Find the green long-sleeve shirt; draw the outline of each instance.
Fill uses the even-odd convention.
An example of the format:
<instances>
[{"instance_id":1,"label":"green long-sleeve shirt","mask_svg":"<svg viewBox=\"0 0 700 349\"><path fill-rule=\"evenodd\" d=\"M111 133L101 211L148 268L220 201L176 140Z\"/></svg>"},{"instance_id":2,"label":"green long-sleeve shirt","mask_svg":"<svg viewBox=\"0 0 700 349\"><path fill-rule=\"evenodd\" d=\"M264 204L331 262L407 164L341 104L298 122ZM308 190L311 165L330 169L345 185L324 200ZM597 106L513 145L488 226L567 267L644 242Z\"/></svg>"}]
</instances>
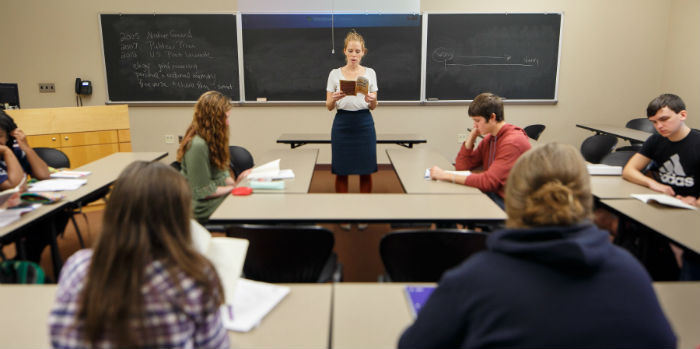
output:
<instances>
[{"instance_id":1,"label":"green long-sleeve shirt","mask_svg":"<svg viewBox=\"0 0 700 349\"><path fill-rule=\"evenodd\" d=\"M209 151L208 146L204 139L199 136L195 135L192 139L189 149L185 153L181 162L181 173L186 177L192 191L192 200L194 212L194 217L201 222L207 221L209 217L227 196L223 196L207 199L205 198L214 193L218 186L226 186L225 180L230 174L228 168L222 169L215 168L210 161Z\"/></svg>"}]
</instances>

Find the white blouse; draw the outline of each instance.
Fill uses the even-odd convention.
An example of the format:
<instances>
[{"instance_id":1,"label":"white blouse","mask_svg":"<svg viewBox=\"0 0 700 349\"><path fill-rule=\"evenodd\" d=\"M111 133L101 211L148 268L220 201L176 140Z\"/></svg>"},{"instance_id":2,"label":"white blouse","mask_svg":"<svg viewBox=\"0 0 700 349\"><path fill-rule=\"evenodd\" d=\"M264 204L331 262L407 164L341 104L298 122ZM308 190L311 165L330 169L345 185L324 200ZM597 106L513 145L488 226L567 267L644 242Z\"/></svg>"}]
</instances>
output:
<instances>
[{"instance_id":1,"label":"white blouse","mask_svg":"<svg viewBox=\"0 0 700 349\"><path fill-rule=\"evenodd\" d=\"M336 102L336 109L340 109L350 111L354 111L366 109L370 109L368 103L364 101L365 96L359 92L357 96L346 96ZM329 75L327 85L327 92L335 92L339 90L339 80L346 80L341 72L341 68L331 70ZM369 80L369 92L377 92L378 90L376 74L373 68L365 67L365 72L363 76Z\"/></svg>"}]
</instances>

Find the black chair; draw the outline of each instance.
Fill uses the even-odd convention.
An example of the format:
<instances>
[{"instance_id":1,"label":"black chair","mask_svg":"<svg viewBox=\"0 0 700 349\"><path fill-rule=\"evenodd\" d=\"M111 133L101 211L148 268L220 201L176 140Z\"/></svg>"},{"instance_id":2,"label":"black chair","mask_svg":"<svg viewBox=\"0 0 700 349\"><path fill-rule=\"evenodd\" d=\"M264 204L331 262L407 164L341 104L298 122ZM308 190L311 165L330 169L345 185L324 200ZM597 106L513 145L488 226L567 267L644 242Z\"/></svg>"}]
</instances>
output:
<instances>
[{"instance_id":1,"label":"black chair","mask_svg":"<svg viewBox=\"0 0 700 349\"><path fill-rule=\"evenodd\" d=\"M415 230L402 230L390 232L380 240L380 253L389 281L396 282L438 282L445 271L460 264L470 256L475 253L486 249L487 234L459 229L438 229L434 230L422 229Z\"/></svg>"},{"instance_id":2,"label":"black chair","mask_svg":"<svg viewBox=\"0 0 700 349\"><path fill-rule=\"evenodd\" d=\"M62 168L70 168L70 161L66 154L61 151L61 150L53 148L37 147L38 148L33 148L39 157L49 166L57 169Z\"/></svg>"},{"instance_id":3,"label":"black chair","mask_svg":"<svg viewBox=\"0 0 700 349\"><path fill-rule=\"evenodd\" d=\"M590 136L583 141L580 151L586 161L596 164L600 162L604 156L612 152L616 145L618 140L617 137L606 134L598 134L596 135Z\"/></svg>"},{"instance_id":4,"label":"black chair","mask_svg":"<svg viewBox=\"0 0 700 349\"><path fill-rule=\"evenodd\" d=\"M615 151L606 155L601 159L600 163L603 164L613 166L625 166L626 164L633 155L637 153L636 151Z\"/></svg>"},{"instance_id":5,"label":"black chair","mask_svg":"<svg viewBox=\"0 0 700 349\"><path fill-rule=\"evenodd\" d=\"M545 125L539 124L535 124L527 126L522 129L527 133L528 137L534 140L538 140L541 134L544 130L545 129Z\"/></svg>"},{"instance_id":6,"label":"black chair","mask_svg":"<svg viewBox=\"0 0 700 349\"><path fill-rule=\"evenodd\" d=\"M227 227L226 236L250 240L243 269L243 273L246 278L259 281L275 283L304 283L342 281L342 266L338 263L336 255L333 251L334 239L333 233L328 229L317 226L287 225L241 225Z\"/></svg>"},{"instance_id":7,"label":"black chair","mask_svg":"<svg viewBox=\"0 0 700 349\"><path fill-rule=\"evenodd\" d=\"M244 171L253 167L254 167L254 160L252 154L246 149L242 147L238 146L229 146L230 158L230 166L236 177L236 178Z\"/></svg>"},{"instance_id":8,"label":"black chair","mask_svg":"<svg viewBox=\"0 0 700 349\"><path fill-rule=\"evenodd\" d=\"M648 118L636 118L628 121L625 126L627 128L639 130L650 133L656 133L656 131L651 121L648 120Z\"/></svg>"},{"instance_id":9,"label":"black chair","mask_svg":"<svg viewBox=\"0 0 700 349\"><path fill-rule=\"evenodd\" d=\"M170 166L174 168L176 171L180 172L181 168L181 163L178 161L174 161L170 163Z\"/></svg>"}]
</instances>

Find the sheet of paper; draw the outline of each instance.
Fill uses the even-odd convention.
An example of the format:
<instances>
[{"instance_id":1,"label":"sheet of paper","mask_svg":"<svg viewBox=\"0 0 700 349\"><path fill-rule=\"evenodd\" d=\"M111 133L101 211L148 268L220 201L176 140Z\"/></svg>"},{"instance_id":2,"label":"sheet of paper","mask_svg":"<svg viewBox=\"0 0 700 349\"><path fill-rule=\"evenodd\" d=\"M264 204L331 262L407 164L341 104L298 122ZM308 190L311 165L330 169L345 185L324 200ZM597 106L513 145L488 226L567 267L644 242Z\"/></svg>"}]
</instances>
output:
<instances>
[{"instance_id":1,"label":"sheet of paper","mask_svg":"<svg viewBox=\"0 0 700 349\"><path fill-rule=\"evenodd\" d=\"M289 287L244 279L240 279L234 297L233 305L222 305L221 312L225 329L241 332L247 332L259 325L265 316L277 306L290 291Z\"/></svg>"},{"instance_id":2,"label":"sheet of paper","mask_svg":"<svg viewBox=\"0 0 700 349\"><path fill-rule=\"evenodd\" d=\"M52 191L77 190L81 186L88 182L86 179L49 179L47 180L43 180L35 183L27 190L31 192Z\"/></svg>"},{"instance_id":3,"label":"sheet of paper","mask_svg":"<svg viewBox=\"0 0 700 349\"><path fill-rule=\"evenodd\" d=\"M31 211L41 206L41 204L34 204L27 207L20 208L6 209L0 209L0 227L6 226L18 220L23 214Z\"/></svg>"},{"instance_id":4,"label":"sheet of paper","mask_svg":"<svg viewBox=\"0 0 700 349\"><path fill-rule=\"evenodd\" d=\"M52 178L81 178L86 176L90 174L92 172L88 171L58 171L60 172L51 173L50 176Z\"/></svg>"},{"instance_id":5,"label":"sheet of paper","mask_svg":"<svg viewBox=\"0 0 700 349\"><path fill-rule=\"evenodd\" d=\"M248 178L253 179L265 178L270 179L279 174L280 170L279 162L280 164L280 159L277 159L256 167L251 170L251 172L248 176Z\"/></svg>"},{"instance_id":6,"label":"sheet of paper","mask_svg":"<svg viewBox=\"0 0 700 349\"><path fill-rule=\"evenodd\" d=\"M651 202L656 202L663 205L681 208L696 210L698 209L697 207L690 205L677 198L664 194L629 194L634 198L646 203Z\"/></svg>"},{"instance_id":7,"label":"sheet of paper","mask_svg":"<svg viewBox=\"0 0 700 349\"><path fill-rule=\"evenodd\" d=\"M587 169L590 175L622 175L622 166L613 166L602 164L587 164Z\"/></svg>"}]
</instances>

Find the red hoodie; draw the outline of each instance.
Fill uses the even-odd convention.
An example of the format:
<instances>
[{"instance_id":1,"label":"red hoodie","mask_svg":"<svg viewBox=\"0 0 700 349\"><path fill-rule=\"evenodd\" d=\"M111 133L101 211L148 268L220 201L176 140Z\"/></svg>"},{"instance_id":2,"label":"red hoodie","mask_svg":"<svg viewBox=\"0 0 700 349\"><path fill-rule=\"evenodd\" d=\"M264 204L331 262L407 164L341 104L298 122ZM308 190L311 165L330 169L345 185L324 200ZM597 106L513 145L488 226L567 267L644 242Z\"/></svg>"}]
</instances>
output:
<instances>
[{"instance_id":1,"label":"red hoodie","mask_svg":"<svg viewBox=\"0 0 700 349\"><path fill-rule=\"evenodd\" d=\"M528 137L524 130L511 124L505 123L495 137L490 134L485 136L475 149L469 150L462 145L455 161L455 170L471 170L479 167L483 167L483 172L470 174L464 184L470 186L475 187L485 192L496 192L503 198L505 194L505 184L509 173L519 156L531 148Z\"/></svg>"}]
</instances>

